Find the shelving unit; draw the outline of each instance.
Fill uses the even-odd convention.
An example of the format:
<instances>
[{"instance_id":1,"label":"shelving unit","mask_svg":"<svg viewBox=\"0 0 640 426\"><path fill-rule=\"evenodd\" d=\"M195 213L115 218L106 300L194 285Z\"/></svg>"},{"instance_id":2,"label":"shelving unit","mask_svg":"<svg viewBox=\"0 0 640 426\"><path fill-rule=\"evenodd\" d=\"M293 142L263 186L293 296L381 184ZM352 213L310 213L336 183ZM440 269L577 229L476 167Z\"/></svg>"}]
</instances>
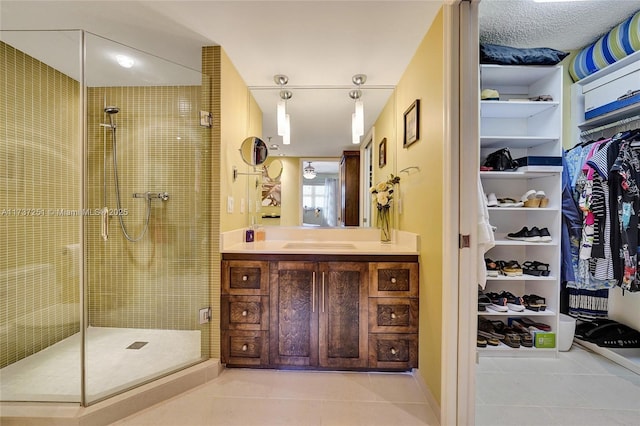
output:
<instances>
[{"instance_id":1,"label":"shelving unit","mask_svg":"<svg viewBox=\"0 0 640 426\"><path fill-rule=\"evenodd\" d=\"M508 291L518 296L533 294L545 297L547 306L546 311L498 312L488 309L477 314L492 320L500 320L506 323L511 317L530 317L550 325L558 340L558 332L561 213L561 167L556 167L546 171L533 171L479 172L485 194L495 193L498 198L509 197L519 201L522 195L530 189L543 190L550 202L546 208L505 207L490 207L489 212L491 224L497 227L495 246L484 256L493 260L515 260L522 265L526 260L547 263L552 274L546 277L525 275L514 277L500 276L487 278L486 292ZM481 101L480 111L481 115L480 146L481 164L489 153L508 146L514 159L527 156L551 156L560 157L562 153L562 111L562 67L481 65L481 89L497 89L500 94L500 101ZM497 347L478 348L480 356L492 356L557 357L557 349L523 348L514 349L502 344ZM530 228L534 226L548 229L552 238L552 242L526 242L507 239L506 234L519 231L524 226ZM554 101L521 101L538 95L551 95Z\"/></svg>"}]
</instances>

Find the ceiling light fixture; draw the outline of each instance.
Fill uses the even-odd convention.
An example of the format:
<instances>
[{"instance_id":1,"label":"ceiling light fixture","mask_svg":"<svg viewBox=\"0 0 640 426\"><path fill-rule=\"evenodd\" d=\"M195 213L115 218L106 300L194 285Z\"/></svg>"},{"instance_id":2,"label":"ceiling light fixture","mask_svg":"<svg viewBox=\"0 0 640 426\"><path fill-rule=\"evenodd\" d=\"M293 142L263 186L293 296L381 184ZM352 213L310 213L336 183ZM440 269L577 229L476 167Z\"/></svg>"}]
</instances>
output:
<instances>
[{"instance_id":1,"label":"ceiling light fixture","mask_svg":"<svg viewBox=\"0 0 640 426\"><path fill-rule=\"evenodd\" d=\"M364 107L361 99L362 95L362 92L359 87L366 82L367 77L363 74L357 74L352 77L352 81L357 87L357 88L349 92L349 97L355 101L355 111L352 115L352 144L360 144L360 136L364 136Z\"/></svg>"},{"instance_id":2,"label":"ceiling light fixture","mask_svg":"<svg viewBox=\"0 0 640 426\"><path fill-rule=\"evenodd\" d=\"M316 173L315 168L311 166L311 162L308 162L308 166L303 169L303 177L306 179L313 179L316 177Z\"/></svg>"},{"instance_id":3,"label":"ceiling light fixture","mask_svg":"<svg viewBox=\"0 0 640 426\"><path fill-rule=\"evenodd\" d=\"M125 68L129 68L133 67L134 63L134 59L128 56L124 55L116 55L116 60L120 66L124 67Z\"/></svg>"},{"instance_id":4,"label":"ceiling light fixture","mask_svg":"<svg viewBox=\"0 0 640 426\"><path fill-rule=\"evenodd\" d=\"M290 145L290 124L289 115L286 111L286 101L292 98L292 92L288 90L284 90L284 86L288 83L288 77L285 75L274 75L274 82L279 85L281 89L279 93L280 100L278 101L277 108L277 131L278 135L283 137L283 144Z\"/></svg>"}]
</instances>

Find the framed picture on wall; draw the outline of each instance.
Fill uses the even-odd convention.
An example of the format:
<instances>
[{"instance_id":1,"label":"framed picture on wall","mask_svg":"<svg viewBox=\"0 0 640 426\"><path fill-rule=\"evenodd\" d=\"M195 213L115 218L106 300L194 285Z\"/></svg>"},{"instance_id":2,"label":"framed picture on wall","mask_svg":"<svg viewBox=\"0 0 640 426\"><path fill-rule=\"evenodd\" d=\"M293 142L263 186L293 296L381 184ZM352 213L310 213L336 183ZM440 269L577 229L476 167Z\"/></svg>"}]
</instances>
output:
<instances>
[{"instance_id":1,"label":"framed picture on wall","mask_svg":"<svg viewBox=\"0 0 640 426\"><path fill-rule=\"evenodd\" d=\"M383 168L386 164L387 160L386 155L386 147L387 139L383 138L379 145L379 168Z\"/></svg>"},{"instance_id":2,"label":"framed picture on wall","mask_svg":"<svg viewBox=\"0 0 640 426\"><path fill-rule=\"evenodd\" d=\"M419 140L419 112L420 100L416 99L409 107L404 113L404 128L403 147L407 147Z\"/></svg>"}]
</instances>

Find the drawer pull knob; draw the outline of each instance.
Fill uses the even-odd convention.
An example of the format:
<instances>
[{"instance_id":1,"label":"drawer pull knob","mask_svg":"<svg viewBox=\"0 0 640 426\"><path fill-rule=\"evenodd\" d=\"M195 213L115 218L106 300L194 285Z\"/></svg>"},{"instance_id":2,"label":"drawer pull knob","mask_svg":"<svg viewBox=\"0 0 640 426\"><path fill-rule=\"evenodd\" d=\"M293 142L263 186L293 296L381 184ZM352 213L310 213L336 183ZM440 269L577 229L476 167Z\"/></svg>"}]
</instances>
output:
<instances>
[{"instance_id":1,"label":"drawer pull knob","mask_svg":"<svg viewBox=\"0 0 640 426\"><path fill-rule=\"evenodd\" d=\"M391 319L396 319L397 315L393 312L391 314Z\"/></svg>"},{"instance_id":2,"label":"drawer pull knob","mask_svg":"<svg viewBox=\"0 0 640 426\"><path fill-rule=\"evenodd\" d=\"M390 351L392 355L396 355L397 354L397 350L396 349L392 347L390 350Z\"/></svg>"},{"instance_id":3,"label":"drawer pull knob","mask_svg":"<svg viewBox=\"0 0 640 426\"><path fill-rule=\"evenodd\" d=\"M395 277L392 277L391 279L391 283L396 283L396 281L397 281Z\"/></svg>"},{"instance_id":4,"label":"drawer pull knob","mask_svg":"<svg viewBox=\"0 0 640 426\"><path fill-rule=\"evenodd\" d=\"M242 347L242 351L247 351L248 349L248 345L246 344L245 343Z\"/></svg>"},{"instance_id":5,"label":"drawer pull knob","mask_svg":"<svg viewBox=\"0 0 640 426\"><path fill-rule=\"evenodd\" d=\"M243 275L242 277L242 281L246 281L248 280L248 276L247 275Z\"/></svg>"},{"instance_id":6,"label":"drawer pull knob","mask_svg":"<svg viewBox=\"0 0 640 426\"><path fill-rule=\"evenodd\" d=\"M243 310L242 312L242 316L245 317L248 315L248 311L247 310Z\"/></svg>"}]
</instances>

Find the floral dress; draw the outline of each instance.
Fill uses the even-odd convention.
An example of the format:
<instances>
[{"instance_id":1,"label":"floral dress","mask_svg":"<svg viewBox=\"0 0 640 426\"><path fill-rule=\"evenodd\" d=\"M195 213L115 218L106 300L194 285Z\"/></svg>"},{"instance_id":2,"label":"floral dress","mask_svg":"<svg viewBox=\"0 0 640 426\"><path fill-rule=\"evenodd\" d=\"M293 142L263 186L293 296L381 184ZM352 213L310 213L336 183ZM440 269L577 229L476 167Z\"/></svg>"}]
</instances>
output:
<instances>
[{"instance_id":1,"label":"floral dress","mask_svg":"<svg viewBox=\"0 0 640 426\"><path fill-rule=\"evenodd\" d=\"M612 194L617 200L617 212L621 237L620 255L623 266L622 277L620 285L623 289L631 291L640 291L640 280L638 276L638 215L640 203L640 191L638 184L640 177L640 160L636 151L631 147L629 142L623 142L619 155L611 170L611 175L614 179L612 187Z\"/></svg>"}]
</instances>

